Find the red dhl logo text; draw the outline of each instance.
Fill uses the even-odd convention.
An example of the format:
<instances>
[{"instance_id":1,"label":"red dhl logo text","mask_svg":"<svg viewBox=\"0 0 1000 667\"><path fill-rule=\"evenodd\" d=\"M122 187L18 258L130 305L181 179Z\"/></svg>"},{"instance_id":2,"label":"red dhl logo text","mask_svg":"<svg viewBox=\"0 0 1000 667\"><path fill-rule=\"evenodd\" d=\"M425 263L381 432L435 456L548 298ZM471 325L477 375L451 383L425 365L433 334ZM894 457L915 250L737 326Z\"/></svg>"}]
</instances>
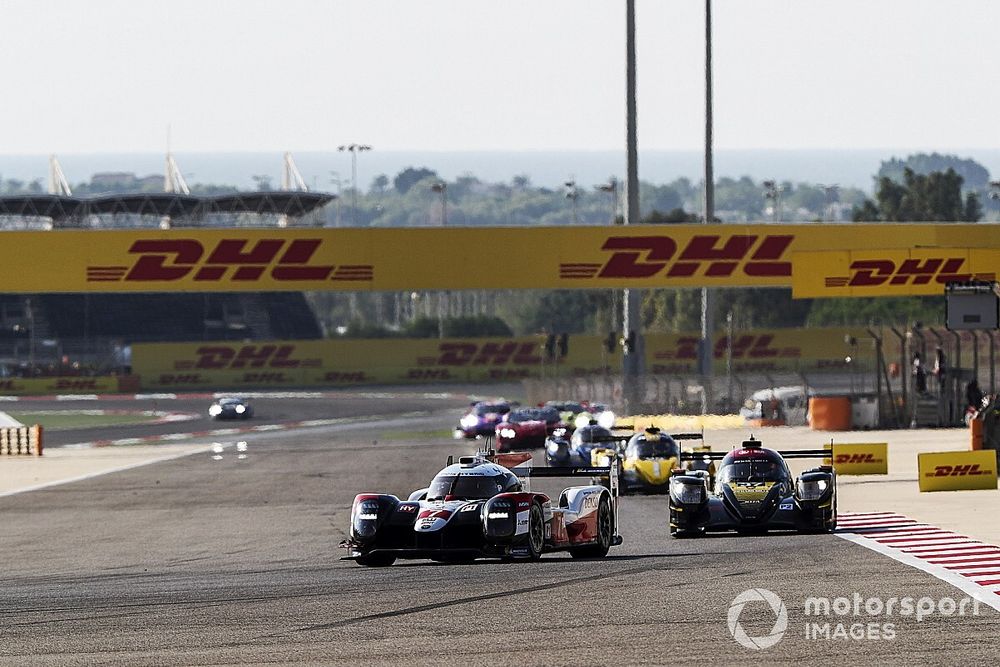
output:
<instances>
[{"instance_id":1,"label":"red dhl logo text","mask_svg":"<svg viewBox=\"0 0 1000 667\"><path fill-rule=\"evenodd\" d=\"M422 358L417 361L422 366L501 366L510 363L517 365L540 365L543 360L536 352L539 344L531 342L474 343L458 342L454 343L440 343L439 348L439 356Z\"/></svg>"},{"instance_id":2,"label":"red dhl logo text","mask_svg":"<svg viewBox=\"0 0 1000 667\"><path fill-rule=\"evenodd\" d=\"M954 465L956 466L944 465L936 466L933 472L924 473L926 477L945 477L968 476L993 475L993 471L988 469L985 470L981 469L979 464L971 464L967 465Z\"/></svg>"},{"instance_id":3,"label":"red dhl logo text","mask_svg":"<svg viewBox=\"0 0 1000 667\"><path fill-rule=\"evenodd\" d=\"M835 465L846 464L873 464L882 463L885 461L880 458L875 458L874 454L868 453L859 453L855 454L836 454L834 461Z\"/></svg>"},{"instance_id":4,"label":"red dhl logo text","mask_svg":"<svg viewBox=\"0 0 1000 667\"><path fill-rule=\"evenodd\" d=\"M201 374L193 373L191 374L161 374L158 379L158 384L166 386L185 385L194 385L207 384L208 380L202 379Z\"/></svg>"},{"instance_id":5,"label":"red dhl logo text","mask_svg":"<svg viewBox=\"0 0 1000 667\"><path fill-rule=\"evenodd\" d=\"M265 368L275 368L280 369L306 367L317 367L321 365L321 359L303 359L293 358L296 345L278 345L267 344L261 345L227 346L201 346L196 351L198 357L195 361L183 360L175 362L174 366L178 371L192 368L214 370L233 370Z\"/></svg>"},{"instance_id":6,"label":"red dhl logo text","mask_svg":"<svg viewBox=\"0 0 1000 667\"><path fill-rule=\"evenodd\" d=\"M926 285L932 283L941 284L971 280L995 280L996 273L981 273L961 272L965 263L965 258L952 258L905 259L900 262L888 259L856 260L850 264L850 276L831 276L825 278L825 287L871 287L887 285Z\"/></svg>"},{"instance_id":7,"label":"red dhl logo text","mask_svg":"<svg viewBox=\"0 0 1000 667\"><path fill-rule=\"evenodd\" d=\"M372 281L374 277L373 265L322 265L309 263L322 243L322 239L262 239L255 241L237 238L220 240L208 251L200 241L193 239L142 239L134 242L127 252L138 256L131 266L88 266L87 271L87 282L170 282L190 277L199 282L241 281L248 282L258 281L266 275L276 281L298 282L305 281Z\"/></svg>"},{"instance_id":8,"label":"red dhl logo text","mask_svg":"<svg viewBox=\"0 0 1000 667\"><path fill-rule=\"evenodd\" d=\"M754 335L749 334L733 337L732 352L733 359L798 358L802 356L801 348L792 346L782 347L773 345L775 336L771 334ZM680 359L696 360L698 356L698 348L699 338L692 336L683 336L677 339L677 349L658 352L654 355L656 359ZM728 337L722 337L716 343L713 350L713 356L717 359L722 359L726 357L728 344Z\"/></svg>"},{"instance_id":9,"label":"red dhl logo text","mask_svg":"<svg viewBox=\"0 0 1000 667\"><path fill-rule=\"evenodd\" d=\"M793 235L696 235L679 251L678 244L671 236L609 237L601 248L613 253L605 263L564 263L560 265L560 277L570 279L608 278L651 278L658 276L670 278L709 277L728 277L738 272L750 277L791 277L791 262L782 258L794 239Z\"/></svg>"}]
</instances>

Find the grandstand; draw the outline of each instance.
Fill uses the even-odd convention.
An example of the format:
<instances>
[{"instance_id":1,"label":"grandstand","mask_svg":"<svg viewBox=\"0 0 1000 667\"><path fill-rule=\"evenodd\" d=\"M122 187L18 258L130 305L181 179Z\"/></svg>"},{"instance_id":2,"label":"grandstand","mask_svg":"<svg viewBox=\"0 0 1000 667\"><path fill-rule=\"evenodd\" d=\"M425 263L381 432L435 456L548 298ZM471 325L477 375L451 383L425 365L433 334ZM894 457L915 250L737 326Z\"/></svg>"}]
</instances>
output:
<instances>
[{"instance_id":1,"label":"grandstand","mask_svg":"<svg viewBox=\"0 0 1000 667\"><path fill-rule=\"evenodd\" d=\"M116 371L127 365L127 349L132 343L216 340L317 339L324 334L303 293L295 292L274 293L177 293L0 295L0 375L76 374ZM322 208L336 196L308 191L289 154L284 155L284 190L193 196L169 153L163 193L108 194L92 197L74 197L55 157L50 160L49 193L0 197L0 229L143 228L323 225Z\"/></svg>"}]
</instances>

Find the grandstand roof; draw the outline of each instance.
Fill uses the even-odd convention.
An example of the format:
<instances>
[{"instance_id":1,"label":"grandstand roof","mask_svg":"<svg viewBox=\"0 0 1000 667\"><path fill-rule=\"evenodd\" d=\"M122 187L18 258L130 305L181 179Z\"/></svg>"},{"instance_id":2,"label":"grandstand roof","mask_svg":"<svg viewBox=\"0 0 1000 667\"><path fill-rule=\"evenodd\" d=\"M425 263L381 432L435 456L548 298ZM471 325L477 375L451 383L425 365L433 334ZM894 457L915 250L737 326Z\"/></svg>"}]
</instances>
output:
<instances>
[{"instance_id":1,"label":"grandstand roof","mask_svg":"<svg viewBox=\"0 0 1000 667\"><path fill-rule=\"evenodd\" d=\"M98 215L134 214L176 218L199 217L209 214L249 214L303 216L335 199L333 194L298 191L260 191L211 196L202 196L166 193L124 194L80 198L48 194L6 196L0 197L0 216L33 217L46 217L58 220Z\"/></svg>"}]
</instances>

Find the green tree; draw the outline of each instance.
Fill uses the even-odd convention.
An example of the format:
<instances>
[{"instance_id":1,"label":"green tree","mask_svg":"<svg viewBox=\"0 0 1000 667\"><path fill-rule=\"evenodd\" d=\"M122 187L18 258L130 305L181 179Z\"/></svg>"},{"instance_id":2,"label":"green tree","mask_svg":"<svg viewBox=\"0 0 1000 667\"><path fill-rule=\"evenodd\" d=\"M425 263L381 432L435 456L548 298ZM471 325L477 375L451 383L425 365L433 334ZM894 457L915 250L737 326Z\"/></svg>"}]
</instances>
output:
<instances>
[{"instance_id":1,"label":"green tree","mask_svg":"<svg viewBox=\"0 0 1000 667\"><path fill-rule=\"evenodd\" d=\"M903 183L898 182L888 177L881 177L874 202L867 200L860 207L855 209L853 217L855 221L917 222L944 222L953 221L976 222L981 218L982 210L977 194L969 191L963 199L962 192L962 177L952 169L942 172L933 172L929 174L919 174L906 166L903 171Z\"/></svg>"},{"instance_id":2,"label":"green tree","mask_svg":"<svg viewBox=\"0 0 1000 667\"><path fill-rule=\"evenodd\" d=\"M399 173L393 180L394 189L401 194L406 194L416 184L422 180L430 178L439 178L436 172L427 168L416 168L408 167Z\"/></svg>"}]
</instances>

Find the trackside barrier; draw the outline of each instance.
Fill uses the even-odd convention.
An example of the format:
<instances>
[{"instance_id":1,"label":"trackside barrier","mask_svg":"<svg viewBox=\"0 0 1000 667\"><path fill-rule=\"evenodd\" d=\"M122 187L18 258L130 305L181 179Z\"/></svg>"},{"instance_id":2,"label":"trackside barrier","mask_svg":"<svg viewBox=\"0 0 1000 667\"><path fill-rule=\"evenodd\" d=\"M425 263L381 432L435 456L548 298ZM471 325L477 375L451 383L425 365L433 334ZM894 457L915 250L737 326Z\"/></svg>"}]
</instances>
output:
<instances>
[{"instance_id":1,"label":"trackside barrier","mask_svg":"<svg viewBox=\"0 0 1000 667\"><path fill-rule=\"evenodd\" d=\"M0 428L0 455L26 455L43 456L43 429L41 425L10 427Z\"/></svg>"},{"instance_id":2,"label":"trackside barrier","mask_svg":"<svg viewBox=\"0 0 1000 667\"><path fill-rule=\"evenodd\" d=\"M983 449L983 420L977 417L970 420L969 424L971 445L971 450L976 451Z\"/></svg>"},{"instance_id":3,"label":"trackside barrier","mask_svg":"<svg viewBox=\"0 0 1000 667\"><path fill-rule=\"evenodd\" d=\"M824 459L824 464L833 465L838 475L857 475L888 474L888 443L883 442L879 443L833 443L833 458Z\"/></svg>"},{"instance_id":4,"label":"trackside barrier","mask_svg":"<svg viewBox=\"0 0 1000 667\"><path fill-rule=\"evenodd\" d=\"M994 451L956 451L954 452L926 453L918 454L919 488L920 492L956 490L997 489L997 459Z\"/></svg>"}]
</instances>

